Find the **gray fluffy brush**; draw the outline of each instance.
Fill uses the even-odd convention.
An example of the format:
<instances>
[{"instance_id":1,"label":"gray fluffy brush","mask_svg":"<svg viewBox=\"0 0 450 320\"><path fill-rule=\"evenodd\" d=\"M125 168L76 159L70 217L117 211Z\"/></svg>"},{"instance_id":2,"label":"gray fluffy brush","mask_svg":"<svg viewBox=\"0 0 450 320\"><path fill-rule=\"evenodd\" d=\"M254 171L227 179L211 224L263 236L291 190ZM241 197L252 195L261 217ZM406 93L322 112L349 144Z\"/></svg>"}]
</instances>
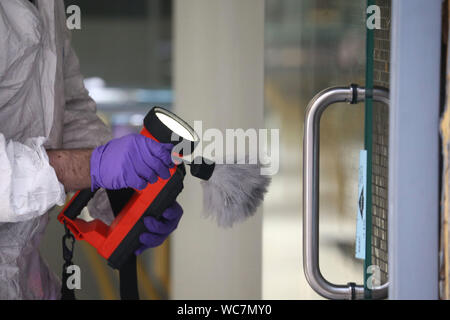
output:
<instances>
[{"instance_id":1,"label":"gray fluffy brush","mask_svg":"<svg viewBox=\"0 0 450 320\"><path fill-rule=\"evenodd\" d=\"M236 223L241 222L254 215L257 209L263 201L264 196L271 181L270 177L261 174L261 164L207 164L203 160L200 164L191 164L191 174L203 180L201 183L203 190L204 215L213 219L222 227L231 227ZM193 163L199 163L197 160ZM249 163L249 161L244 162Z\"/></svg>"}]
</instances>

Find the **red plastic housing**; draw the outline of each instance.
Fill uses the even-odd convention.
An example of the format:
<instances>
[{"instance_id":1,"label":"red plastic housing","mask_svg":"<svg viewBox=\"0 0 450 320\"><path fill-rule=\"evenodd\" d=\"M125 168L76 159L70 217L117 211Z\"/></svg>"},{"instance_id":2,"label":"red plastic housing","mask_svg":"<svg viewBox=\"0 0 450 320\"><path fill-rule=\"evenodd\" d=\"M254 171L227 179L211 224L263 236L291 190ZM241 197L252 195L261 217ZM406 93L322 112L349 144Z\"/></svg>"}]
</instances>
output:
<instances>
[{"instance_id":1,"label":"red plastic housing","mask_svg":"<svg viewBox=\"0 0 450 320\"><path fill-rule=\"evenodd\" d=\"M87 222L79 218L72 220L65 216L65 211L76 198L79 192L76 193L58 216L58 221L66 225L68 229L72 232L77 240L84 240L97 249L98 253L106 259L109 259L111 255L140 219L145 212L170 179L164 180L159 178L157 182L153 184L148 184L144 190L137 190L130 200L121 211L110 226L99 220L95 220ZM144 128L141 132L141 134L156 141L158 141ZM177 166L169 170L172 178L177 169Z\"/></svg>"}]
</instances>

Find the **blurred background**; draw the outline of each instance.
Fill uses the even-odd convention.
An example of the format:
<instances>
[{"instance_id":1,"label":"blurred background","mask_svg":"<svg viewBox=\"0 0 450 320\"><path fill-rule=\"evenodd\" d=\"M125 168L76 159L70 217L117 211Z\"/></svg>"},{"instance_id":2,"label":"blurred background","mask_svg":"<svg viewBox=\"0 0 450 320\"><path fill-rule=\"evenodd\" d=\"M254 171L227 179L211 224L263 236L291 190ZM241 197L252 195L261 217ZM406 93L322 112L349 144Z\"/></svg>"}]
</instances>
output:
<instances>
[{"instance_id":1,"label":"blurred background","mask_svg":"<svg viewBox=\"0 0 450 320\"><path fill-rule=\"evenodd\" d=\"M72 31L74 47L79 56L86 86L97 105L100 116L111 126L116 137L140 130L143 117L155 105L172 109L188 121L203 120L205 127L226 128L271 128L280 130L280 170L274 177L263 207L256 216L234 230L220 230L211 222L201 218L201 198L198 182L187 177L186 190L179 199L186 214L173 237L158 249L148 251L139 258L140 291L142 299L313 299L320 298L307 285L302 268L302 191L301 187L303 119L307 104L319 91L331 86L345 86L351 83L365 84L366 58L366 1L348 0L98 0L65 0L66 5L75 4L82 8L81 29ZM363 282L363 262L354 258L358 189L359 151L364 148L364 105L334 105L324 114L321 125L320 200L320 261L322 272L327 279L335 283ZM77 292L79 299L118 299L117 274L86 244L77 241L74 261L82 269L82 289ZM60 276L62 265L61 246L62 226L56 222L56 208L41 249L52 269Z\"/></svg>"}]
</instances>

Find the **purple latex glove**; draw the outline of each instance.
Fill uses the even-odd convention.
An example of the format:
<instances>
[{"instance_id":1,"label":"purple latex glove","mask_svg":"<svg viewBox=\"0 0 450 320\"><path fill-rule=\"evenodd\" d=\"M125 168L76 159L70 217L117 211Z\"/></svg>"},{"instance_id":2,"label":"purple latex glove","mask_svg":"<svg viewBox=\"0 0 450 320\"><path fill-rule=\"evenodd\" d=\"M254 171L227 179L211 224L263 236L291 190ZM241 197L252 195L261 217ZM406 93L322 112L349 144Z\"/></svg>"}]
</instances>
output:
<instances>
[{"instance_id":1,"label":"purple latex glove","mask_svg":"<svg viewBox=\"0 0 450 320\"><path fill-rule=\"evenodd\" d=\"M166 179L170 178L169 168L174 166L171 157L172 144L163 144L139 134L131 134L118 139L114 139L104 145L94 149L90 161L91 187L93 191L99 188L114 190L126 188L132 188L140 190L144 189L148 183L154 184L159 178Z\"/></svg>"},{"instance_id":2,"label":"purple latex glove","mask_svg":"<svg viewBox=\"0 0 450 320\"><path fill-rule=\"evenodd\" d=\"M139 238L142 245L139 249L135 251L135 255L140 255L143 251L149 248L153 248L158 246L162 244L171 233L176 229L181 218L183 213L181 206L176 202L172 206L166 209L162 215L162 219L158 220L155 218L150 216L144 218L144 224L148 231L141 234Z\"/></svg>"}]
</instances>

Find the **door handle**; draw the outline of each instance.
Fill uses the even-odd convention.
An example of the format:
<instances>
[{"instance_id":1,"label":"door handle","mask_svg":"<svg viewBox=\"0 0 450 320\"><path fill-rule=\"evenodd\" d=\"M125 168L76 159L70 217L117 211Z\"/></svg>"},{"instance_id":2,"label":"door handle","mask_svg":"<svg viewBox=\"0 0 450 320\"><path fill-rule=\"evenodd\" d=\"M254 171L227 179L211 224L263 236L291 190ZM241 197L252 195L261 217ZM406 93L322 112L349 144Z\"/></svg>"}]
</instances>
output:
<instances>
[{"instance_id":1,"label":"door handle","mask_svg":"<svg viewBox=\"0 0 450 320\"><path fill-rule=\"evenodd\" d=\"M352 104L356 104L364 101L368 98L389 105L389 91L381 87L376 87L371 90L355 85L348 87L334 87L326 89L316 95L308 105L305 118L303 148L303 263L305 276L309 284L317 293L326 298L331 299L364 299L364 286L351 283L344 285L339 285L331 283L325 279L321 273L319 263L319 146L320 120L324 111L332 104L346 102ZM388 281L386 283L371 290L372 299L382 299L387 297L388 287Z\"/></svg>"}]
</instances>

